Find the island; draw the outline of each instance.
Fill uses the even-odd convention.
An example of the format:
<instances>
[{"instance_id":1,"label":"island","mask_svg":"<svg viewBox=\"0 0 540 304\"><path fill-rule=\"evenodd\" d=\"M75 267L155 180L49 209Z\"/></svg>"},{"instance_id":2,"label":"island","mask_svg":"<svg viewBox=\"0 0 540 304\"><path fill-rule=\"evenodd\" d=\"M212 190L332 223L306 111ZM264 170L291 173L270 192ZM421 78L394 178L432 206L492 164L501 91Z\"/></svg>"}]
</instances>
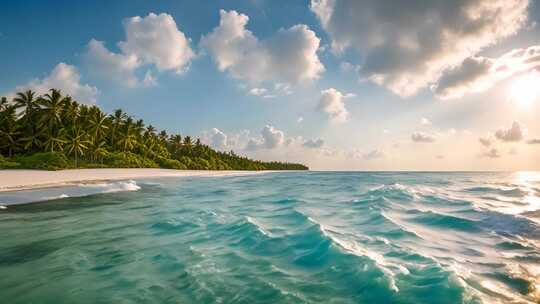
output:
<instances>
[{"instance_id":1,"label":"island","mask_svg":"<svg viewBox=\"0 0 540 304\"><path fill-rule=\"evenodd\" d=\"M85 168L157 168L183 170L239 170L243 171L278 170L305 170L309 168L302 164L272 161L268 162L251 159L237 154L233 151L226 152L218 151L196 139L178 134L168 134L165 130L159 131L152 125L146 125L142 119L136 119L120 109L109 115L95 105L82 104L57 89L50 89L47 94L39 95L30 90L19 92L12 98L2 97L0 101L0 169L30 169L55 170Z\"/></svg>"}]
</instances>

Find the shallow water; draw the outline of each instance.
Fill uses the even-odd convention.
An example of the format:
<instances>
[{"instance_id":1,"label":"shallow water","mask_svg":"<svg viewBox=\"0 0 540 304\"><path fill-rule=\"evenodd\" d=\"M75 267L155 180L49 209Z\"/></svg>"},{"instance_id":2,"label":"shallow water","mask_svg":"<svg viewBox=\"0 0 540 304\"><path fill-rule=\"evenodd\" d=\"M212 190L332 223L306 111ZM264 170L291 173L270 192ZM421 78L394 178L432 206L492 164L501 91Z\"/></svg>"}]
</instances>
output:
<instances>
[{"instance_id":1,"label":"shallow water","mask_svg":"<svg viewBox=\"0 0 540 304\"><path fill-rule=\"evenodd\" d=\"M303 173L275 173L252 176L212 178L167 178L0 194L0 202L5 204L59 198L46 202L8 206L0 211L0 297L3 303L514 303L538 303L540 296L540 173L361 173L307 172Z\"/></svg>"}]
</instances>

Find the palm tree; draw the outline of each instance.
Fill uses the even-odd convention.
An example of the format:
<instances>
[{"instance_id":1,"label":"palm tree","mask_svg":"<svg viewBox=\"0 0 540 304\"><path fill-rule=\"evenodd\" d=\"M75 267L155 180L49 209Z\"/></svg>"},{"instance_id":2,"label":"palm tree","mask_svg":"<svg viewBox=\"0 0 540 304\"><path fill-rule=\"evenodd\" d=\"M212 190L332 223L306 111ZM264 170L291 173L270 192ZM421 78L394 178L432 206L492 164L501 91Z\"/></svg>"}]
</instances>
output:
<instances>
[{"instance_id":1,"label":"palm tree","mask_svg":"<svg viewBox=\"0 0 540 304\"><path fill-rule=\"evenodd\" d=\"M23 140L25 150L30 151L34 151L34 148L39 148L39 136L37 130L37 123L35 120L36 113L39 108L35 94L32 90L28 90L24 92L18 92L13 100L15 108L22 109L18 116L22 118L19 122L22 126L23 135L26 140Z\"/></svg>"},{"instance_id":2,"label":"palm tree","mask_svg":"<svg viewBox=\"0 0 540 304\"><path fill-rule=\"evenodd\" d=\"M134 125L134 130L139 138L140 135L141 136L144 130L144 121L141 119L140 119L136 121Z\"/></svg>"},{"instance_id":3,"label":"palm tree","mask_svg":"<svg viewBox=\"0 0 540 304\"><path fill-rule=\"evenodd\" d=\"M166 131L164 130L162 130L159 134L158 136L160 141L163 143L167 143L166 142L168 138L168 135Z\"/></svg>"},{"instance_id":4,"label":"palm tree","mask_svg":"<svg viewBox=\"0 0 540 304\"><path fill-rule=\"evenodd\" d=\"M71 99L71 97L67 96L64 100L65 105L64 106L64 110L62 114L62 119L65 124L74 125L75 125L77 121L80 116L79 103Z\"/></svg>"},{"instance_id":5,"label":"palm tree","mask_svg":"<svg viewBox=\"0 0 540 304\"><path fill-rule=\"evenodd\" d=\"M129 152L138 144L136 136L131 132L127 132L126 134L122 134L122 138L118 141L118 144L123 148L121 149L125 152Z\"/></svg>"},{"instance_id":6,"label":"palm tree","mask_svg":"<svg viewBox=\"0 0 540 304\"><path fill-rule=\"evenodd\" d=\"M41 140L41 134L36 132L20 139L20 142L23 143L23 148L27 151L33 151L35 147L39 149L42 145L43 143Z\"/></svg>"},{"instance_id":7,"label":"palm tree","mask_svg":"<svg viewBox=\"0 0 540 304\"><path fill-rule=\"evenodd\" d=\"M60 126L62 122L62 114L67 100L62 97L61 90L51 89L49 93L45 95L41 100L41 104L43 107L42 111L43 111L42 119L44 124L48 127L54 130Z\"/></svg>"},{"instance_id":8,"label":"palm tree","mask_svg":"<svg viewBox=\"0 0 540 304\"><path fill-rule=\"evenodd\" d=\"M65 143L66 144L67 143L66 136L65 128L61 128L58 132L53 132L53 130L47 127L45 135L45 139L43 142L43 146L46 152L47 151L52 152L59 151L63 151Z\"/></svg>"},{"instance_id":9,"label":"palm tree","mask_svg":"<svg viewBox=\"0 0 540 304\"><path fill-rule=\"evenodd\" d=\"M182 136L178 134L176 134L170 138L171 144L171 149L173 153L176 153L182 146Z\"/></svg>"},{"instance_id":10,"label":"palm tree","mask_svg":"<svg viewBox=\"0 0 540 304\"><path fill-rule=\"evenodd\" d=\"M90 153L93 159L94 160L98 161L103 164L103 158L108 154L108 150L106 148L106 142L104 141L95 141L90 148Z\"/></svg>"},{"instance_id":11,"label":"palm tree","mask_svg":"<svg viewBox=\"0 0 540 304\"><path fill-rule=\"evenodd\" d=\"M6 109L8 105L8 99L5 97L1 97L0 100L0 111L4 111L5 107Z\"/></svg>"},{"instance_id":12,"label":"palm tree","mask_svg":"<svg viewBox=\"0 0 540 304\"><path fill-rule=\"evenodd\" d=\"M24 92L18 92L13 100L16 108L22 108L20 115L20 117L25 117L25 123L29 123L38 106L36 102L35 96L35 92L28 90Z\"/></svg>"},{"instance_id":13,"label":"palm tree","mask_svg":"<svg viewBox=\"0 0 540 304\"><path fill-rule=\"evenodd\" d=\"M19 144L17 140L17 136L21 133L18 130L18 126L15 124L7 124L4 129L0 130L0 138L2 143L2 147L8 149L8 157L11 157L13 155L13 151L17 149L19 146Z\"/></svg>"},{"instance_id":14,"label":"palm tree","mask_svg":"<svg viewBox=\"0 0 540 304\"><path fill-rule=\"evenodd\" d=\"M76 127L72 128L67 140L66 150L69 155L75 155L75 167L78 167L78 160L79 156L83 156L88 147L89 142L86 138L86 134L81 128Z\"/></svg>"},{"instance_id":15,"label":"palm tree","mask_svg":"<svg viewBox=\"0 0 540 304\"><path fill-rule=\"evenodd\" d=\"M155 138L148 136L143 142L140 146L144 158L148 158L149 157L153 159L155 158L155 154L153 150L156 144Z\"/></svg>"},{"instance_id":16,"label":"palm tree","mask_svg":"<svg viewBox=\"0 0 540 304\"><path fill-rule=\"evenodd\" d=\"M184 146L185 146L189 148L191 147L193 143L192 144L192 140L190 136L186 136L185 138L184 136Z\"/></svg>"},{"instance_id":17,"label":"palm tree","mask_svg":"<svg viewBox=\"0 0 540 304\"><path fill-rule=\"evenodd\" d=\"M88 120L89 125L91 134L93 137L93 141L97 141L100 142L102 138L104 138L106 134L108 128L108 118L101 110L97 109L94 113L92 117Z\"/></svg>"},{"instance_id":18,"label":"palm tree","mask_svg":"<svg viewBox=\"0 0 540 304\"><path fill-rule=\"evenodd\" d=\"M127 116L121 109L117 109L111 117L112 122L111 133L111 146L114 150L116 148L116 144L115 140L117 136L117 134L124 121L124 120Z\"/></svg>"}]
</instances>

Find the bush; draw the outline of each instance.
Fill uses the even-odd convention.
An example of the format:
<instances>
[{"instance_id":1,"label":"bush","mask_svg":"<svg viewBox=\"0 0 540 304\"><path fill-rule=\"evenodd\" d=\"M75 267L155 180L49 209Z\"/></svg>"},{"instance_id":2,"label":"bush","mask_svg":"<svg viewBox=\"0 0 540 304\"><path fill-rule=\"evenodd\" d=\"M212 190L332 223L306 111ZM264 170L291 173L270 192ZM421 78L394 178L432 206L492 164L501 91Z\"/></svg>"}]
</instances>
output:
<instances>
[{"instance_id":1,"label":"bush","mask_svg":"<svg viewBox=\"0 0 540 304\"><path fill-rule=\"evenodd\" d=\"M68 160L64 154L57 152L44 152L40 153L36 153L32 155L28 156L20 156L15 158L16 161L20 163L21 168L31 169L50 170L59 170L69 168Z\"/></svg>"},{"instance_id":2,"label":"bush","mask_svg":"<svg viewBox=\"0 0 540 304\"><path fill-rule=\"evenodd\" d=\"M4 157L5 156L0 155L0 169L14 169L19 167L20 165L20 164Z\"/></svg>"},{"instance_id":3,"label":"bush","mask_svg":"<svg viewBox=\"0 0 540 304\"><path fill-rule=\"evenodd\" d=\"M130 152L120 152L116 153L110 153L104 158L104 162L107 166L111 167L120 168L157 168L159 167L157 163L151 160Z\"/></svg>"},{"instance_id":4,"label":"bush","mask_svg":"<svg viewBox=\"0 0 540 304\"><path fill-rule=\"evenodd\" d=\"M160 158L158 161L158 163L161 168L172 169L182 170L186 170L187 168L184 164L177 160L164 158Z\"/></svg>"}]
</instances>

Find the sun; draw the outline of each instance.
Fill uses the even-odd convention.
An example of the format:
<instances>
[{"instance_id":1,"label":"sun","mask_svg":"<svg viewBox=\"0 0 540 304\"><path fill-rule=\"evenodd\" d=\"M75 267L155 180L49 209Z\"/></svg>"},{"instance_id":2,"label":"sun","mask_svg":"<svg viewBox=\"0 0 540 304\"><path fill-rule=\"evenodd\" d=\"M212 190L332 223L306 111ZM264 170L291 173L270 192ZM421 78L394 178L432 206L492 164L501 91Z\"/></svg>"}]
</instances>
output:
<instances>
[{"instance_id":1,"label":"sun","mask_svg":"<svg viewBox=\"0 0 540 304\"><path fill-rule=\"evenodd\" d=\"M531 105L534 102L540 99L540 73L535 71L525 75L517 79L511 84L509 92L509 100L523 106Z\"/></svg>"}]
</instances>

